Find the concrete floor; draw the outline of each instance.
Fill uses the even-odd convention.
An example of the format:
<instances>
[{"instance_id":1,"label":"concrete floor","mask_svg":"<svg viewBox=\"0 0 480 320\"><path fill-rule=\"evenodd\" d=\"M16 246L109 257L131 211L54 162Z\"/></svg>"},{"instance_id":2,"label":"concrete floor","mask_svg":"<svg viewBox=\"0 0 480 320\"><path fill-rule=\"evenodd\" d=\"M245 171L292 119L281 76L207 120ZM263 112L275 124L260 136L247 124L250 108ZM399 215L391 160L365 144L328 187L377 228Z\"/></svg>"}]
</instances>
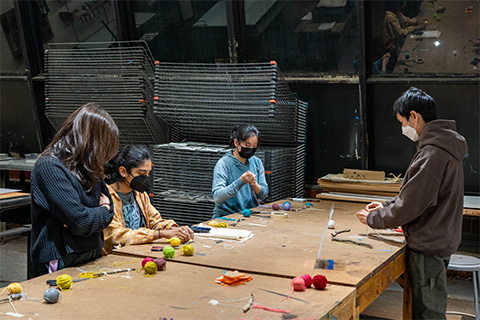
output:
<instances>
[{"instance_id":1,"label":"concrete floor","mask_svg":"<svg viewBox=\"0 0 480 320\"><path fill-rule=\"evenodd\" d=\"M6 286L12 282L20 282L27 280L27 267L26 263L27 247L27 238L24 236L15 236L7 238L5 243L0 245L0 288ZM402 319L402 310L403 294L402 289L398 284L394 283L375 300L361 315L360 319ZM454 311L474 315L473 290L472 280L461 280L448 278L448 311ZM474 317L451 315L447 315L448 320L473 320Z\"/></svg>"}]
</instances>

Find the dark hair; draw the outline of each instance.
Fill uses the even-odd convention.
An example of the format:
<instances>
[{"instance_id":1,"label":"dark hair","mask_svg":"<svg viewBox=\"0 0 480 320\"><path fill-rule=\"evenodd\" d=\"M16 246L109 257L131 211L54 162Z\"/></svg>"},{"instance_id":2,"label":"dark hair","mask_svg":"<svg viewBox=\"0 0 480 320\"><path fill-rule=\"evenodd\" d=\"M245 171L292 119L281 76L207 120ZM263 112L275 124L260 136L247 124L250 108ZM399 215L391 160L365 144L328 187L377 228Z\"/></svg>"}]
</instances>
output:
<instances>
[{"instance_id":1,"label":"dark hair","mask_svg":"<svg viewBox=\"0 0 480 320\"><path fill-rule=\"evenodd\" d=\"M237 125L232 128L230 136L230 147L235 147L234 140L237 139L239 143L240 142L245 141L249 138L253 136L256 136L260 141L260 134L258 130L255 126L248 124L240 124L242 125Z\"/></svg>"},{"instance_id":2,"label":"dark hair","mask_svg":"<svg viewBox=\"0 0 480 320\"><path fill-rule=\"evenodd\" d=\"M150 153L147 147L140 145L127 145L119 152L115 158L108 162L105 166L105 181L108 185L124 179L119 173L119 168L122 166L126 168L127 172L131 173L132 169L140 167L144 161L152 159Z\"/></svg>"},{"instance_id":3,"label":"dark hair","mask_svg":"<svg viewBox=\"0 0 480 320\"><path fill-rule=\"evenodd\" d=\"M408 120L410 116L410 112L413 110L422 115L423 119L426 123L433 120L436 120L436 106L435 101L432 97L422 90L414 87L411 87L401 95L395 102L393 106L393 112L396 117L397 113L404 117Z\"/></svg>"},{"instance_id":4,"label":"dark hair","mask_svg":"<svg viewBox=\"0 0 480 320\"><path fill-rule=\"evenodd\" d=\"M405 1L406 0L387 0L389 1L385 1L385 10L388 11L394 12L401 8L404 5Z\"/></svg>"},{"instance_id":5,"label":"dark hair","mask_svg":"<svg viewBox=\"0 0 480 320\"><path fill-rule=\"evenodd\" d=\"M88 103L78 109L68 117L51 142L47 147L42 154L56 157L61 161L87 190L91 191L95 185L103 179L104 169L104 164L113 157L118 149L119 143L119 130L111 116L96 103Z\"/></svg>"}]
</instances>

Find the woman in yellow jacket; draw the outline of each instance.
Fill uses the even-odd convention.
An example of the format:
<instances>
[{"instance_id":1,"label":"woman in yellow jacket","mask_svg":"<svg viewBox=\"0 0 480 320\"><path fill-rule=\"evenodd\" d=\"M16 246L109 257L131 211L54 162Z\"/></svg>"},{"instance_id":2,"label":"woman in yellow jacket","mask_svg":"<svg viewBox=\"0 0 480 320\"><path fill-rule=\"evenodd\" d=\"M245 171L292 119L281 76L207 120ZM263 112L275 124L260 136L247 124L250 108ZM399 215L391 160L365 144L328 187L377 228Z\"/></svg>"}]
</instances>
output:
<instances>
[{"instance_id":1,"label":"woman in yellow jacket","mask_svg":"<svg viewBox=\"0 0 480 320\"><path fill-rule=\"evenodd\" d=\"M172 220L163 219L160 214L151 203L148 193L150 183L149 176L153 165L149 151L146 147L138 145L128 145L121 150L116 157L107 164L105 169L106 181L113 201L114 211L114 217L111 223L104 231L105 245L103 249L104 255L112 252L114 246L135 244L152 243L155 239L177 237L185 243L194 237L193 231L187 226L180 227Z\"/></svg>"}]
</instances>

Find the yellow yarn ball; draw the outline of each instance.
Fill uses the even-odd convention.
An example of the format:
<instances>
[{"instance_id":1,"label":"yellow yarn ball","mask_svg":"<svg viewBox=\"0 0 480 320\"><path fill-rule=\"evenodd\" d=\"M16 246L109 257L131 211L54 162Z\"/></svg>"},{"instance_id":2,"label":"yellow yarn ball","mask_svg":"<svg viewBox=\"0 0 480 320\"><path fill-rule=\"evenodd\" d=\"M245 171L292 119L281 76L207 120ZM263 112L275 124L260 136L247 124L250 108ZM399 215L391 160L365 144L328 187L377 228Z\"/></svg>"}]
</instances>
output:
<instances>
[{"instance_id":1,"label":"yellow yarn ball","mask_svg":"<svg viewBox=\"0 0 480 320\"><path fill-rule=\"evenodd\" d=\"M9 294L16 294L21 293L23 289L19 282L15 282L10 284L7 287Z\"/></svg>"},{"instance_id":2,"label":"yellow yarn ball","mask_svg":"<svg viewBox=\"0 0 480 320\"><path fill-rule=\"evenodd\" d=\"M180 248L180 249L184 255L188 256L192 256L194 254L194 250L193 246L188 244L189 245L185 245Z\"/></svg>"},{"instance_id":3,"label":"yellow yarn ball","mask_svg":"<svg viewBox=\"0 0 480 320\"><path fill-rule=\"evenodd\" d=\"M66 274L65 274L57 277L56 281L57 283L57 287L62 291L70 291L73 283L73 280L71 276Z\"/></svg>"},{"instance_id":4,"label":"yellow yarn ball","mask_svg":"<svg viewBox=\"0 0 480 320\"><path fill-rule=\"evenodd\" d=\"M219 228L227 228L228 226L226 222L219 222L218 225Z\"/></svg>"},{"instance_id":5,"label":"yellow yarn ball","mask_svg":"<svg viewBox=\"0 0 480 320\"><path fill-rule=\"evenodd\" d=\"M153 276L157 271L157 266L153 261L149 261L144 265L145 276Z\"/></svg>"},{"instance_id":6,"label":"yellow yarn ball","mask_svg":"<svg viewBox=\"0 0 480 320\"><path fill-rule=\"evenodd\" d=\"M214 221L212 221L207 224L211 227L219 227L219 223L218 222L213 220Z\"/></svg>"},{"instance_id":7,"label":"yellow yarn ball","mask_svg":"<svg viewBox=\"0 0 480 320\"><path fill-rule=\"evenodd\" d=\"M170 245L173 247L177 247L181 244L181 240L177 237L173 237L169 239Z\"/></svg>"}]
</instances>

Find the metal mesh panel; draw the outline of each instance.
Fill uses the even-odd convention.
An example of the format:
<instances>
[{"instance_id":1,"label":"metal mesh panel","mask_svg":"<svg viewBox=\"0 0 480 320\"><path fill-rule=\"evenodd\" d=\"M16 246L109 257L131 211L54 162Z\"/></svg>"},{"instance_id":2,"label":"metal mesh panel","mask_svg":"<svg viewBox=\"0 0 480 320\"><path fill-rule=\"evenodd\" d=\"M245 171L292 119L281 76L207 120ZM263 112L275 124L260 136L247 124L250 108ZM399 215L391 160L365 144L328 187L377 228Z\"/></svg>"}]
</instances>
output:
<instances>
[{"instance_id":1,"label":"metal mesh panel","mask_svg":"<svg viewBox=\"0 0 480 320\"><path fill-rule=\"evenodd\" d=\"M96 102L110 114L119 128L121 144L139 143L146 144L164 143L169 141L168 126L153 114L154 74L153 58L145 42L128 42L64 44L50 44L45 54L45 62L46 80L45 85L46 107L45 114L54 127L58 130L69 115L82 105L88 102Z\"/></svg>"},{"instance_id":2,"label":"metal mesh panel","mask_svg":"<svg viewBox=\"0 0 480 320\"><path fill-rule=\"evenodd\" d=\"M252 123L261 131L263 145L293 146L305 142L305 118L306 114L302 114L302 108L298 108L298 101L291 92L276 63L220 64L184 64L156 62L155 77L155 92L154 113L173 127L172 140L177 142L184 140L217 143L225 143L231 129L235 125L241 123Z\"/></svg>"}]
</instances>

